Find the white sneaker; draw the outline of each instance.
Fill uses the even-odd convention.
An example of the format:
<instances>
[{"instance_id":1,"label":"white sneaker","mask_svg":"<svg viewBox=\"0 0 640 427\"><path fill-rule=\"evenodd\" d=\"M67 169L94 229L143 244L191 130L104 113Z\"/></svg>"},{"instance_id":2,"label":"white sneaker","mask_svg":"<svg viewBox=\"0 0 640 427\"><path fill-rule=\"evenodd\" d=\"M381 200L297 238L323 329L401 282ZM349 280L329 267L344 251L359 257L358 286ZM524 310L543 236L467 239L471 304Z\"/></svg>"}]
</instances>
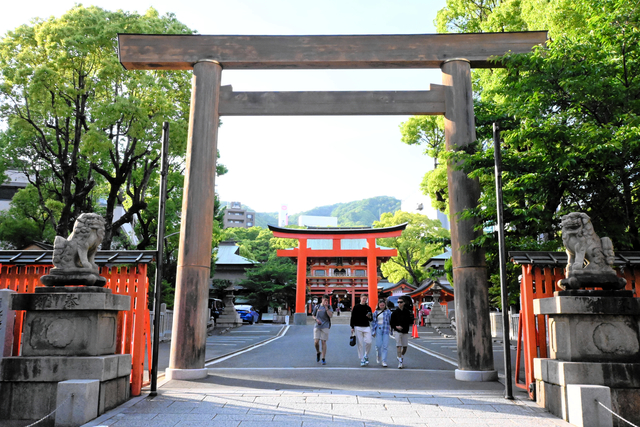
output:
<instances>
[{"instance_id":1,"label":"white sneaker","mask_svg":"<svg viewBox=\"0 0 640 427\"><path fill-rule=\"evenodd\" d=\"M399 357L398 358L398 369L403 369L403 359Z\"/></svg>"},{"instance_id":2,"label":"white sneaker","mask_svg":"<svg viewBox=\"0 0 640 427\"><path fill-rule=\"evenodd\" d=\"M376 363L380 364L378 363L380 363L380 359L379 355L376 355Z\"/></svg>"},{"instance_id":3,"label":"white sneaker","mask_svg":"<svg viewBox=\"0 0 640 427\"><path fill-rule=\"evenodd\" d=\"M388 366L386 362L383 361L382 363L382 367L387 367Z\"/></svg>"}]
</instances>

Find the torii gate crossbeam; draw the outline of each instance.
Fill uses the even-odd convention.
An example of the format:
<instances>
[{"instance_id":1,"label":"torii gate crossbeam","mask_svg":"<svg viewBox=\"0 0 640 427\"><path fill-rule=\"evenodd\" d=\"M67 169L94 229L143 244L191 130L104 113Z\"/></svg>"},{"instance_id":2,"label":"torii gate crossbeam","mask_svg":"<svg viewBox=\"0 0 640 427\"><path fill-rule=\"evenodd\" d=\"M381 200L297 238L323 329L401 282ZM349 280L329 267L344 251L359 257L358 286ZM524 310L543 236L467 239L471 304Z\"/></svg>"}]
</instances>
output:
<instances>
[{"instance_id":1,"label":"torii gate crossbeam","mask_svg":"<svg viewBox=\"0 0 640 427\"><path fill-rule=\"evenodd\" d=\"M176 290L176 296L170 362L166 375L169 379L192 379L206 377L208 371L204 367L208 286L212 228L217 137L217 127L220 115L367 114L444 114L447 150L462 150L476 139L470 73L470 67L500 67L492 59L508 52L525 53L547 40L547 32L508 33L338 36L220 36L119 34L119 54L121 63L127 69L194 70ZM457 380L482 381L496 379L489 326L488 288L484 253L477 249L462 251L477 235L474 221L458 219L461 212L477 205L480 190L477 180L470 179L453 165L449 165L448 172L457 325L458 359ZM284 92L236 93L220 88L222 69L362 69L366 68L442 68L442 84L421 92L314 92Z\"/></svg>"}]
</instances>

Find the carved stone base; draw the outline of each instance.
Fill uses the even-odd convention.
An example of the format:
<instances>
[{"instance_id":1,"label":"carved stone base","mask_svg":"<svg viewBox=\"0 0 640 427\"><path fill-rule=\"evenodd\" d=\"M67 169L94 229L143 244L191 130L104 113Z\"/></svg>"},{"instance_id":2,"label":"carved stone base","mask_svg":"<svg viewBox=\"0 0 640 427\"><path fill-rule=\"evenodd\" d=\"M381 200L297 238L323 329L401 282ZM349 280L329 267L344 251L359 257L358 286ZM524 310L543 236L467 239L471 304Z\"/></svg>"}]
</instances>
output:
<instances>
[{"instance_id":1,"label":"carved stone base","mask_svg":"<svg viewBox=\"0 0 640 427\"><path fill-rule=\"evenodd\" d=\"M128 310L130 306L130 297L125 295L114 295L109 293L77 292L55 293L21 294L14 295L11 308L15 310L26 310L22 349L22 356L97 356L115 353L116 347L117 321L118 311Z\"/></svg>"},{"instance_id":2,"label":"carved stone base","mask_svg":"<svg viewBox=\"0 0 640 427\"><path fill-rule=\"evenodd\" d=\"M640 422L640 413L637 409L640 404L640 331L640 298L562 296L534 300L534 314L549 315L549 335L550 359L534 359L534 375L536 382L536 399L539 405L567 421L571 405L576 403L568 399L567 386L572 385L590 385L610 387L612 410L636 424ZM621 425L614 417L614 426Z\"/></svg>"},{"instance_id":3,"label":"carved stone base","mask_svg":"<svg viewBox=\"0 0 640 427\"><path fill-rule=\"evenodd\" d=\"M564 290L577 289L589 287L598 287L604 290L620 290L624 288L626 284L626 279L617 276L614 270L610 269L604 270L593 270L584 269L580 270L574 270L570 271L567 278L558 281L558 286Z\"/></svg>"},{"instance_id":4,"label":"carved stone base","mask_svg":"<svg viewBox=\"0 0 640 427\"><path fill-rule=\"evenodd\" d=\"M44 275L39 279L46 287L65 286L90 286L101 287L105 286L107 282L106 278L100 276L97 272L93 272L81 269L75 271L73 270L60 270L56 268L53 268L48 275Z\"/></svg>"},{"instance_id":5,"label":"carved stone base","mask_svg":"<svg viewBox=\"0 0 640 427\"><path fill-rule=\"evenodd\" d=\"M567 392L567 386L573 384L584 384L610 387L612 410L635 424L640 423L640 413L637 409L640 402L640 363L600 363L566 362L548 359L534 359L534 377L536 381L536 400L539 405L545 408L558 417L568 420L568 409L570 405ZM614 418L614 426L618 425Z\"/></svg>"},{"instance_id":6,"label":"carved stone base","mask_svg":"<svg viewBox=\"0 0 640 427\"><path fill-rule=\"evenodd\" d=\"M534 300L534 314L549 315L549 336L550 358L566 361L583 362L637 362L640 358L640 299L632 298L598 297L556 297Z\"/></svg>"},{"instance_id":7,"label":"carved stone base","mask_svg":"<svg viewBox=\"0 0 640 427\"><path fill-rule=\"evenodd\" d=\"M110 356L86 357L11 357L0 359L0 420L37 420L52 412L56 407L57 382L73 379L96 379L100 381L100 389L98 405L98 415L118 406L130 398L131 355L108 355ZM50 421L53 426L53 418L50 417Z\"/></svg>"}]
</instances>

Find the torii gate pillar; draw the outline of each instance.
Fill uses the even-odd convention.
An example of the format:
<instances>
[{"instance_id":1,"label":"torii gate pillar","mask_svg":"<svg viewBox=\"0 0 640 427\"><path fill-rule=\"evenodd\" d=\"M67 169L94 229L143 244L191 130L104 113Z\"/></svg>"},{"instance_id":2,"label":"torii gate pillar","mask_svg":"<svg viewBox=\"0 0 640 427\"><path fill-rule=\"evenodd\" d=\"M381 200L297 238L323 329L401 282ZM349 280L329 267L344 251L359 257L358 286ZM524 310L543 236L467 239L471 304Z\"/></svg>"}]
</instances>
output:
<instances>
[{"instance_id":1,"label":"torii gate pillar","mask_svg":"<svg viewBox=\"0 0 640 427\"><path fill-rule=\"evenodd\" d=\"M169 367L166 371L166 379L190 379L207 378L208 370L204 367L207 333L207 316L208 286L210 271L215 191L215 180L217 149L217 139L219 118L218 109L222 67L217 61L206 60L197 62L193 68L192 92L183 199L174 309L178 315L174 316Z\"/></svg>"},{"instance_id":2,"label":"torii gate pillar","mask_svg":"<svg viewBox=\"0 0 640 427\"><path fill-rule=\"evenodd\" d=\"M449 193L449 207L452 226L451 230L453 273L455 288L455 305L457 337L458 368L455 372L456 379L466 381L486 381L497 380L497 372L494 367L491 336L490 335L487 274L484 252L480 248L464 249L480 234L475 230L476 220L460 220L460 215L464 210L476 207L480 193L480 188L478 180L471 179L453 163L449 163L447 172ZM465 59L452 59L444 62L442 66L442 80L445 87L445 133L446 147L448 151L457 151L463 149L476 140L473 106L472 85L470 74L470 62Z\"/></svg>"}]
</instances>

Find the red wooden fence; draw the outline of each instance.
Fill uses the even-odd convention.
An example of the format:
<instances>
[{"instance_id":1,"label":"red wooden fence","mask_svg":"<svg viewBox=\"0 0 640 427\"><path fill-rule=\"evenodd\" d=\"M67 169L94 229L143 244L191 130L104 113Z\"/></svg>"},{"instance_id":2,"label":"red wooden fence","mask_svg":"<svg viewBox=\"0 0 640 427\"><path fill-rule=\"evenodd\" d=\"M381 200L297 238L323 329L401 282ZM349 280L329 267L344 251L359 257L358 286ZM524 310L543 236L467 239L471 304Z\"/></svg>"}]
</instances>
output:
<instances>
[{"instance_id":1,"label":"red wooden fence","mask_svg":"<svg viewBox=\"0 0 640 427\"><path fill-rule=\"evenodd\" d=\"M146 264L138 264L134 266L121 266L101 267L99 274L107 279L107 286L114 294L127 295L131 296L131 307L129 311L120 312L118 316L118 333L117 354L131 354L132 358L131 387L131 396L139 396L143 385L144 367L144 359L146 355L149 366L150 333L148 302L147 298L149 285ZM36 287L43 286L38 279L49 272L53 265L0 265L0 289L10 289L20 293L33 293ZM12 355L17 357L20 353L24 316L24 311L16 311L14 327L14 338Z\"/></svg>"},{"instance_id":2,"label":"red wooden fence","mask_svg":"<svg viewBox=\"0 0 640 427\"><path fill-rule=\"evenodd\" d=\"M524 350L524 364L525 378L524 383L519 381L520 363L516 363L515 376L515 385L527 390L531 398L534 398L534 387L533 358L549 358L547 344L548 340L547 321L547 316L533 314L533 303L534 299L553 297L554 291L561 291L557 286L558 281L565 278L564 268L550 266L527 264L522 266L521 297L521 308L519 320L517 351L516 360L520 360L522 352ZM623 277L628 281L625 289L634 291L634 296L638 299L640 288L640 270L627 267L622 270L617 268L618 276Z\"/></svg>"}]
</instances>

